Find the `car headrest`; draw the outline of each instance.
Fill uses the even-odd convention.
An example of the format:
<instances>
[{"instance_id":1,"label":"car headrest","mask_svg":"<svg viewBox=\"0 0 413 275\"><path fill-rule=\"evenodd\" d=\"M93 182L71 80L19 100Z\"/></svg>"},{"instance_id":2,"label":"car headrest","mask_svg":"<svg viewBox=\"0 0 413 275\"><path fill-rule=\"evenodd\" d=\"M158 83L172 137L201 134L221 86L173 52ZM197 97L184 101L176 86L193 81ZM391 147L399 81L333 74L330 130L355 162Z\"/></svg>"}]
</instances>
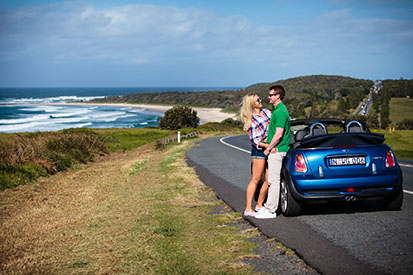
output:
<instances>
[{"instance_id":1,"label":"car headrest","mask_svg":"<svg viewBox=\"0 0 413 275\"><path fill-rule=\"evenodd\" d=\"M307 133L307 130L306 129L302 129L300 130L299 130L295 133L294 138L296 142L301 141Z\"/></svg>"},{"instance_id":2,"label":"car headrest","mask_svg":"<svg viewBox=\"0 0 413 275\"><path fill-rule=\"evenodd\" d=\"M319 122L315 122L310 126L310 130L308 134L303 137L309 137L323 135L327 135L328 133L326 126L323 123Z\"/></svg>"},{"instance_id":3,"label":"car headrest","mask_svg":"<svg viewBox=\"0 0 413 275\"><path fill-rule=\"evenodd\" d=\"M363 129L361 127L357 126L352 126L348 128L348 132L352 133L357 132L363 132Z\"/></svg>"},{"instance_id":4,"label":"car headrest","mask_svg":"<svg viewBox=\"0 0 413 275\"><path fill-rule=\"evenodd\" d=\"M312 132L312 136L324 135L328 133L327 132L326 129L322 128L314 128Z\"/></svg>"},{"instance_id":5,"label":"car headrest","mask_svg":"<svg viewBox=\"0 0 413 275\"><path fill-rule=\"evenodd\" d=\"M355 120L351 120L353 121L348 122L345 127L345 131L348 133L363 132L365 132L362 125L359 121Z\"/></svg>"}]
</instances>

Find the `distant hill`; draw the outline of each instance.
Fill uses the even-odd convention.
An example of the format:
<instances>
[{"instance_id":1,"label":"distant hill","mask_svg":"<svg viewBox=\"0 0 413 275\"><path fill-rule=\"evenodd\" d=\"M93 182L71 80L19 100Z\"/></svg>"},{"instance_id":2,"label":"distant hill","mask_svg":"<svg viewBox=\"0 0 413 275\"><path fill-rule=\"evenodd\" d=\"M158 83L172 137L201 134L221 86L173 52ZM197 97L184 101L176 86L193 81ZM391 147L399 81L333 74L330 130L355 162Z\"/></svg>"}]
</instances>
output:
<instances>
[{"instance_id":1,"label":"distant hill","mask_svg":"<svg viewBox=\"0 0 413 275\"><path fill-rule=\"evenodd\" d=\"M368 93L373 84L372 80L366 80L340 76L318 75L291 78L270 83L258 83L241 90L231 91L186 92L163 92L132 94L112 97L107 97L103 99L97 99L93 102L113 102L176 105L180 104L201 107L217 107L225 110L234 112L239 110L243 96L249 93L256 93L263 97L266 103L269 86L278 84L282 85L286 90L287 95L285 100L291 114L297 117L304 114L298 114L306 107L324 105L332 101L337 101L342 98L346 98L346 104L350 107L359 103ZM297 109L300 105L300 110Z\"/></svg>"},{"instance_id":2,"label":"distant hill","mask_svg":"<svg viewBox=\"0 0 413 275\"><path fill-rule=\"evenodd\" d=\"M384 80L383 83L383 90L388 93L389 93L391 97L406 97L413 98L413 80L407 80L402 78L398 80Z\"/></svg>"}]
</instances>

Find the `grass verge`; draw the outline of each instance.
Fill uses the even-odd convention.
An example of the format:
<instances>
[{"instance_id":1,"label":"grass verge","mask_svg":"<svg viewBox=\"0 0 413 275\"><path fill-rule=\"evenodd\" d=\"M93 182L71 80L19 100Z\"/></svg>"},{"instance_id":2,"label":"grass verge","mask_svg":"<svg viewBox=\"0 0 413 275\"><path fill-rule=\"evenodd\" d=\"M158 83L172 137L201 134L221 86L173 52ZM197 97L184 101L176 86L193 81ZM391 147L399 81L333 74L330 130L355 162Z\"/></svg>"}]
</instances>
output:
<instances>
[{"instance_id":1,"label":"grass verge","mask_svg":"<svg viewBox=\"0 0 413 275\"><path fill-rule=\"evenodd\" d=\"M0 222L2 230L0 241L0 273L44 273L67 274L80 273L189 274L245 274L250 272L253 267L243 263L242 259L250 257L255 245L244 240L257 234L257 230L241 234L227 224L241 219L239 213L210 214L213 208L223 203L216 199L214 194L199 181L192 168L188 168L184 160L184 153L192 143L188 141L182 144L169 146L164 151L152 151L153 143L134 150L116 152L95 163L84 165L84 169L78 169L57 174L48 178L42 178L37 184L20 186L13 190L9 189L0 193Z\"/></svg>"},{"instance_id":2,"label":"grass verge","mask_svg":"<svg viewBox=\"0 0 413 275\"><path fill-rule=\"evenodd\" d=\"M6 189L26 184L35 182L39 177L60 172L72 167L80 163L94 162L96 156L102 155L120 150L128 151L163 138L176 135L176 131L161 130L153 127L145 128L119 129L91 129L87 128L67 129L55 132L16 133L10 134L0 134L0 191ZM237 127L235 120L226 120L222 123L209 123L196 128L188 128L180 130L182 135L188 134L195 131L206 132L220 132L225 131L229 133L240 131Z\"/></svg>"},{"instance_id":3,"label":"grass verge","mask_svg":"<svg viewBox=\"0 0 413 275\"><path fill-rule=\"evenodd\" d=\"M413 130L397 130L394 132L390 132L387 130L373 130L373 132L380 133L385 135L385 143L389 145L393 150L397 158L413 160Z\"/></svg>"},{"instance_id":4,"label":"grass verge","mask_svg":"<svg viewBox=\"0 0 413 275\"><path fill-rule=\"evenodd\" d=\"M402 121L406 119L413 119L413 99L409 98L391 98L390 103L390 117L389 117L392 123L392 125L396 125Z\"/></svg>"}]
</instances>

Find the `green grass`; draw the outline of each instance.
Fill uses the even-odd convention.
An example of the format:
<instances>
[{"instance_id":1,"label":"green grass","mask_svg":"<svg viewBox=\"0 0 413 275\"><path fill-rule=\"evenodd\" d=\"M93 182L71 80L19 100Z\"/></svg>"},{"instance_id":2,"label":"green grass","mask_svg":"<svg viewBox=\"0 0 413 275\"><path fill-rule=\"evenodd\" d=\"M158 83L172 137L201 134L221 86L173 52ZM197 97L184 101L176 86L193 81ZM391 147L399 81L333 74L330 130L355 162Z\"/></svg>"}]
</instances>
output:
<instances>
[{"instance_id":1,"label":"green grass","mask_svg":"<svg viewBox=\"0 0 413 275\"><path fill-rule=\"evenodd\" d=\"M390 119L392 123L392 125L396 125L403 120L408 119L412 119L413 121L413 99L409 98L391 98L390 105Z\"/></svg>"},{"instance_id":2,"label":"green grass","mask_svg":"<svg viewBox=\"0 0 413 275\"><path fill-rule=\"evenodd\" d=\"M4 256L0 265L0 273L85 274L251 274L254 266L246 264L243 259L258 257L253 250L258 246L245 240L255 237L260 233L256 230L239 230L234 224L240 223L241 215L232 211L216 199L216 195L200 182L194 170L186 165L185 152L194 145L194 140L186 140L180 144L167 146L164 150L151 150L151 145L140 147L135 150L114 153L73 173L67 173L43 179L42 188L36 190L31 186L23 186L15 192L6 191L0 194L2 205L2 213L0 221L4 221L4 245L0 250Z\"/></svg>"},{"instance_id":3,"label":"green grass","mask_svg":"<svg viewBox=\"0 0 413 275\"><path fill-rule=\"evenodd\" d=\"M103 155L120 150L129 151L145 145L152 143L156 144L157 140L169 137L176 136L177 131L163 130L152 127L138 128L120 129L116 128L106 129L75 128L52 132L16 133L0 133L0 191L6 189L15 187L24 184L33 183L41 176L52 174L65 170L79 163L86 163L94 161L96 155ZM204 133L223 133L227 134L240 133L240 129L234 126L234 122L228 121L224 123L210 123L202 125L197 128L188 128L180 129L181 136L197 131ZM137 173L144 163L136 165L131 173Z\"/></svg>"},{"instance_id":4,"label":"green grass","mask_svg":"<svg viewBox=\"0 0 413 275\"><path fill-rule=\"evenodd\" d=\"M385 142L387 144L392 148L397 158L413 160L413 130L397 130L391 133L387 130L374 130L374 132L384 134L386 139Z\"/></svg>"},{"instance_id":5,"label":"green grass","mask_svg":"<svg viewBox=\"0 0 413 275\"><path fill-rule=\"evenodd\" d=\"M110 153L119 150L131 150L141 146L155 141L159 139L164 138L171 135L173 132L166 130L162 130L155 128L132 128L128 129L108 129L94 130L101 134L105 137L106 141L106 146Z\"/></svg>"},{"instance_id":6,"label":"green grass","mask_svg":"<svg viewBox=\"0 0 413 275\"><path fill-rule=\"evenodd\" d=\"M128 151L171 135L171 131L160 130L156 128L122 129L100 129L78 128L52 132L19 133L9 134L0 134L0 190L17 187L16 186L35 182L41 176L45 176L63 171L78 163L86 163L94 161L96 155L102 155L119 150ZM140 168L136 166L136 171Z\"/></svg>"}]
</instances>

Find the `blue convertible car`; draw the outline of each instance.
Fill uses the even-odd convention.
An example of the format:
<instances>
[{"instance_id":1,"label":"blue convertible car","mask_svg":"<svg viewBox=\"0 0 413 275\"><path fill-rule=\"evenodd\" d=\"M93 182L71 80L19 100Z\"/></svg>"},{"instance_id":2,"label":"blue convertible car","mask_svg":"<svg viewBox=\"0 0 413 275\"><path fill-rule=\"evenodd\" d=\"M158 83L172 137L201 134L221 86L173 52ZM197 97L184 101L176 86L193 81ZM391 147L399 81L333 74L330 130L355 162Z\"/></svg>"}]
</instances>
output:
<instances>
[{"instance_id":1,"label":"blue convertible car","mask_svg":"<svg viewBox=\"0 0 413 275\"><path fill-rule=\"evenodd\" d=\"M392 150L388 145L384 144L384 136L376 133L371 133L363 123L354 120L349 122L338 119L313 119L291 120L291 128L293 135L291 142L291 148L284 160L282 175L280 198L280 207L284 215L289 216L298 215L306 203L337 200L354 201L361 199L379 199L386 210L396 210L401 208L403 200L402 173Z\"/></svg>"}]
</instances>

